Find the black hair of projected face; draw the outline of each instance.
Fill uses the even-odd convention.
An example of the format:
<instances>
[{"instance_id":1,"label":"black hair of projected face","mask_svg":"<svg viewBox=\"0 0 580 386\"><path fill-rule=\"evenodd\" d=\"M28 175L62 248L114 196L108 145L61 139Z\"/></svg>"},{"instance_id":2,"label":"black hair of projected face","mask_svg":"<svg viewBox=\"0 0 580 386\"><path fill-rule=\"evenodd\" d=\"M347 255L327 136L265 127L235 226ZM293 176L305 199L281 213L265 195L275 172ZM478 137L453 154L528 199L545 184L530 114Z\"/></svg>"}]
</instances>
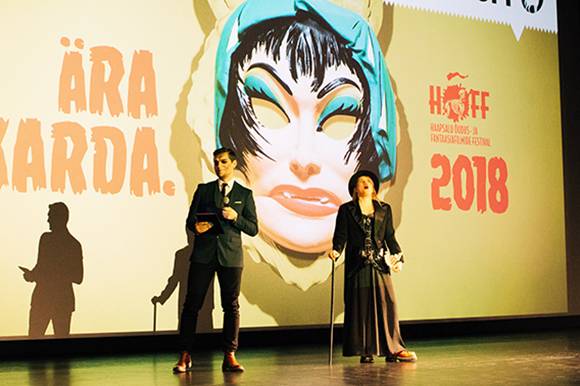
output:
<instances>
[{"instance_id":1,"label":"black hair of projected face","mask_svg":"<svg viewBox=\"0 0 580 386\"><path fill-rule=\"evenodd\" d=\"M260 148L254 137L261 136L260 127L251 105L250 98L245 91L239 76L238 68L244 63L250 60L257 47L263 47L266 53L276 61L280 59L283 43L286 42L286 55L289 60L290 72L295 81L301 76L311 76L315 79L311 87L315 91L320 88L327 68L344 64L357 75L363 87L363 95L361 112L357 122L357 128L350 141L343 157L345 165L354 154L358 164L357 169L362 168L378 172L379 158L371 135L370 120L369 88L362 71L353 58L352 52L346 48L344 41L322 22L304 14L300 14L295 17L272 20L247 30L241 39L240 45L232 56L227 98L220 126L220 140L222 145L233 149L239 156L238 167L243 173L247 172L247 157L252 156L261 156L273 159Z\"/></svg>"}]
</instances>

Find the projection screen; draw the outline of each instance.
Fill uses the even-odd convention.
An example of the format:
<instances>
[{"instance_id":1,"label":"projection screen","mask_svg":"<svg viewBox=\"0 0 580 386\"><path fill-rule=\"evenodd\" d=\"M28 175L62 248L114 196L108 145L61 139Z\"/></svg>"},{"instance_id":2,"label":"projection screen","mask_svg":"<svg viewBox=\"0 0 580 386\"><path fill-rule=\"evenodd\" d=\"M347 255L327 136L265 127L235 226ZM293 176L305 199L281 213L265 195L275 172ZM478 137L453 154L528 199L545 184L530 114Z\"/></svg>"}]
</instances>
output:
<instances>
[{"instance_id":1,"label":"projection screen","mask_svg":"<svg viewBox=\"0 0 580 386\"><path fill-rule=\"evenodd\" d=\"M241 328L319 326L328 322L331 264L327 257L338 206L351 199L347 186L348 178L359 168L373 169L381 179L379 197L392 206L396 235L405 255L405 270L393 275L402 321L557 314L567 312L564 205L557 33L555 0L521 0L275 1L257 0L109 1L7 1L3 1L0 48L0 284L2 289L0 339L24 339L53 335L55 319L70 328L59 336L111 335L176 330L194 237L186 233L185 219L196 184L215 180L211 154L219 145L234 147L243 161L235 180L254 191L260 227L257 237L243 237L244 267L241 299ZM201 332L222 328L219 288L215 282L200 317ZM342 322L343 257L338 259L336 321ZM309 32L289 50L288 28L297 25ZM344 83L325 94L323 89L336 80Z\"/></svg>"}]
</instances>

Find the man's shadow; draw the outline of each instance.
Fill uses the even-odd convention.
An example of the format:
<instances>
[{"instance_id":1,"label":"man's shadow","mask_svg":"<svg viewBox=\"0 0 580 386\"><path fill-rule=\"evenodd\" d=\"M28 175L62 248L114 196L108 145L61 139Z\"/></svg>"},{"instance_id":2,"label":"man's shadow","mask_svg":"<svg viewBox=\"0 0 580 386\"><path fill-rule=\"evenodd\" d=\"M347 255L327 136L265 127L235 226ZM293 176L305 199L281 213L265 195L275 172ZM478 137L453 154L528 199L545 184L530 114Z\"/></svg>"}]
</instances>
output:
<instances>
[{"instance_id":1,"label":"man's shadow","mask_svg":"<svg viewBox=\"0 0 580 386\"><path fill-rule=\"evenodd\" d=\"M165 287L158 296L154 296L150 301L154 304L159 303L163 305L166 302L176 289L178 289L178 299L177 320L180 321L181 313L187 292L188 280L188 276L190 264L190 259L193 249L195 235L186 228L188 245L176 251L174 261L172 275L167 279L167 283ZM213 290L213 279L205 298L203 306L199 312L197 328L198 332L210 332L213 328L212 312L214 307Z\"/></svg>"},{"instance_id":2,"label":"man's shadow","mask_svg":"<svg viewBox=\"0 0 580 386\"><path fill-rule=\"evenodd\" d=\"M52 322L55 337L64 337L70 335L71 318L75 307L75 298L72 283L79 284L83 281L83 261L82 246L67 228L69 213L68 207L63 202L57 202L49 205L48 220L50 231L42 234L39 243L37 263L32 270L20 266L26 281L36 283L32 296L29 320L29 337L34 338L44 336L50 322Z\"/></svg>"},{"instance_id":3,"label":"man's shadow","mask_svg":"<svg viewBox=\"0 0 580 386\"><path fill-rule=\"evenodd\" d=\"M54 385L63 386L71 386L71 364L69 360L60 358L59 360L48 361L44 360L36 361L29 361L27 370L28 374L28 385L33 386L50 386Z\"/></svg>"}]
</instances>

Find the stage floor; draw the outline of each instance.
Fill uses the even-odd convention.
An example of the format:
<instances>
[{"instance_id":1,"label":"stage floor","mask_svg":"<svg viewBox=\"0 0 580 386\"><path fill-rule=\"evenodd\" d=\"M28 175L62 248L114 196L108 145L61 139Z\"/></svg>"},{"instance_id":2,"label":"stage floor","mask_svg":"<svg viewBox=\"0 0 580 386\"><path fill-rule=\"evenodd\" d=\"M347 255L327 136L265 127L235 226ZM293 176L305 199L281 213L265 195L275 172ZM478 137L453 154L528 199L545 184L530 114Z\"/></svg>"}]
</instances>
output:
<instances>
[{"instance_id":1,"label":"stage floor","mask_svg":"<svg viewBox=\"0 0 580 386\"><path fill-rule=\"evenodd\" d=\"M172 374L171 369L176 359L176 354L170 353L139 355L109 356L23 361L5 361L0 364L0 385L66 386L127 385L214 385L227 384L272 386L279 385L464 385L580 385L580 331L485 336L407 342L409 348L417 352L419 359L418 363L387 363L381 358L377 358L373 364L359 364L358 357L345 358L340 355L340 347L335 348L335 360L332 367L328 366L327 348L320 346L295 346L280 348L242 348L236 356L247 369L243 374L224 374L221 370L221 352L211 352L206 358L200 353L194 354L194 372L178 375Z\"/></svg>"}]
</instances>

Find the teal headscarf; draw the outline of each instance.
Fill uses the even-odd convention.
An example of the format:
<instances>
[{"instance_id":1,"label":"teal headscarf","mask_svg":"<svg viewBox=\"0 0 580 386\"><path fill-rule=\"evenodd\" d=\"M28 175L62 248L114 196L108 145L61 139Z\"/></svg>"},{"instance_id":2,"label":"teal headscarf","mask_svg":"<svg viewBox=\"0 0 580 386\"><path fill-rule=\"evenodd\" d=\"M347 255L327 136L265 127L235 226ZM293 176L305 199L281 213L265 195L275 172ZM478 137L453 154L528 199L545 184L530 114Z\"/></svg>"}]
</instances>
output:
<instances>
[{"instance_id":1,"label":"teal headscarf","mask_svg":"<svg viewBox=\"0 0 580 386\"><path fill-rule=\"evenodd\" d=\"M295 16L299 12L305 12L325 21L334 32L346 41L346 46L352 53L353 58L361 68L368 84L370 93L370 126L375 148L379 157L379 176L381 180L389 180L394 176L396 161L396 125L394 96L388 73L378 41L368 23L355 13L324 0L247 0L234 11L227 21L219 42L216 59L215 130L217 147L221 147L219 136L219 128L228 93L229 73L232 55L240 44L240 39L247 29L272 19Z\"/></svg>"}]
</instances>

